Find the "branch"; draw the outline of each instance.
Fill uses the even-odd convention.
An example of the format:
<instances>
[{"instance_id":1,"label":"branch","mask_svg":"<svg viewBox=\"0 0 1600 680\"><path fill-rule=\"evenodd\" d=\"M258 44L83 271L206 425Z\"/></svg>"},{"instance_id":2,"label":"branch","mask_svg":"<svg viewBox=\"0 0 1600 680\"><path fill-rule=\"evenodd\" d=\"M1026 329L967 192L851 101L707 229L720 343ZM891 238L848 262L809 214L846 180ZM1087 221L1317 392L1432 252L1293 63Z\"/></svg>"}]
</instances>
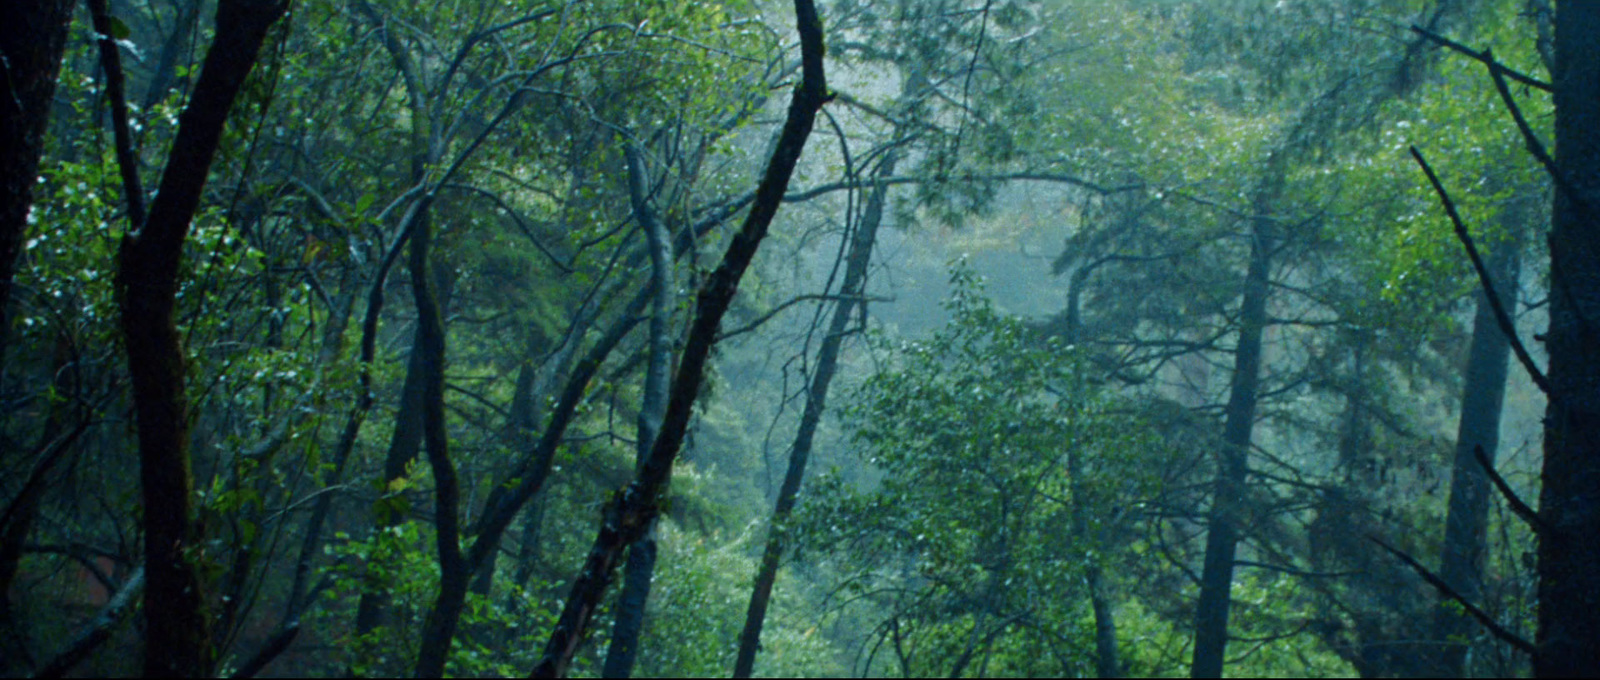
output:
<instances>
[{"instance_id":1,"label":"branch","mask_svg":"<svg viewBox=\"0 0 1600 680\"><path fill-rule=\"evenodd\" d=\"M1453 224L1457 238L1461 241L1474 267L1500 328L1507 338L1515 354L1537 387L1546 394L1550 393L1549 382L1539 369L1516 333L1513 323L1494 287L1493 281L1462 220L1453 201L1433 170L1416 146L1410 146L1410 153L1422 168L1436 192Z\"/></svg>"},{"instance_id":2,"label":"branch","mask_svg":"<svg viewBox=\"0 0 1600 680\"><path fill-rule=\"evenodd\" d=\"M738 335L753 331L786 309L802 302L809 301L862 302L893 302L894 298L872 296L836 295L824 294L804 294L792 298L778 305L750 323L733 330L722 332L718 337L718 343Z\"/></svg>"},{"instance_id":3,"label":"branch","mask_svg":"<svg viewBox=\"0 0 1600 680\"><path fill-rule=\"evenodd\" d=\"M123 71L120 61L120 50L115 37L114 19L110 14L107 0L88 0L88 6L91 12L93 26L100 43L101 63L105 78L106 93L113 125L116 155L126 200L131 230L136 231L143 227L146 217L144 199L139 173L138 156L131 137Z\"/></svg>"},{"instance_id":4,"label":"branch","mask_svg":"<svg viewBox=\"0 0 1600 680\"><path fill-rule=\"evenodd\" d=\"M1516 515L1530 525L1539 536L1548 535L1548 526L1529 505L1520 499L1496 470L1487 455L1482 445L1478 445L1473 448L1475 458Z\"/></svg>"},{"instance_id":5,"label":"branch","mask_svg":"<svg viewBox=\"0 0 1600 680\"><path fill-rule=\"evenodd\" d=\"M1432 573L1410 556L1390 546L1375 536L1369 535L1368 539L1399 559L1437 589L1440 593L1463 606L1469 614L1479 621L1492 635L1519 650L1531 656L1536 654L1534 645L1499 625L1487 614L1456 592L1438 576Z\"/></svg>"},{"instance_id":6,"label":"branch","mask_svg":"<svg viewBox=\"0 0 1600 680\"><path fill-rule=\"evenodd\" d=\"M60 678L82 661L99 646L109 639L113 630L126 616L131 604L144 585L144 567L140 566L123 586L90 623L65 649L50 660L33 676L37 678Z\"/></svg>"},{"instance_id":7,"label":"branch","mask_svg":"<svg viewBox=\"0 0 1600 680\"><path fill-rule=\"evenodd\" d=\"M532 675L543 677L563 677L582 642L626 546L642 536L660 512L674 462L682 444L720 324L742 278L779 209L818 112L829 99L824 76L824 30L813 0L795 0L794 6L802 53L802 80L794 92L781 133L757 189L755 200L739 231L734 235L721 261L698 291L694 316L671 389L670 399L660 432L633 482L614 494L604 510L600 529Z\"/></svg>"},{"instance_id":8,"label":"branch","mask_svg":"<svg viewBox=\"0 0 1600 680\"><path fill-rule=\"evenodd\" d=\"M1291 567L1246 560L1235 560L1234 564L1239 567L1250 567L1283 573L1295 576L1310 578L1342 578L1361 574L1357 571L1331 572L1319 572L1307 571ZM1240 638L1231 638L1229 639L1248 641Z\"/></svg>"},{"instance_id":9,"label":"branch","mask_svg":"<svg viewBox=\"0 0 1600 680\"><path fill-rule=\"evenodd\" d=\"M1498 72L1525 85L1547 92L1553 92L1553 87L1549 84L1506 67L1493 58L1491 51L1487 49L1481 52L1472 49L1419 26L1411 25L1411 31L1418 34L1431 41L1481 62L1490 68L1491 72Z\"/></svg>"},{"instance_id":10,"label":"branch","mask_svg":"<svg viewBox=\"0 0 1600 680\"><path fill-rule=\"evenodd\" d=\"M1540 162L1559 189L1578 205L1583 206L1586 212L1589 208L1582 194L1576 190L1557 166L1554 160L1537 137L1513 97L1504 77L1492 63L1489 70L1497 90L1524 139L1526 149ZM1490 55L1487 49L1484 54Z\"/></svg>"}]
</instances>

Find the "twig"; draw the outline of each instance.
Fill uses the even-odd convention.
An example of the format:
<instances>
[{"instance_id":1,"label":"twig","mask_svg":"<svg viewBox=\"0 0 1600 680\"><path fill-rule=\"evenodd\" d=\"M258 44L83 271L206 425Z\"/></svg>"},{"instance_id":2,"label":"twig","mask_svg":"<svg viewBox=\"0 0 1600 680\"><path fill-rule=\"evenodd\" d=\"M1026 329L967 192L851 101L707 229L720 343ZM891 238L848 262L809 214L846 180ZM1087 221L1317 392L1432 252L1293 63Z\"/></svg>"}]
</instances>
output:
<instances>
[{"instance_id":1,"label":"twig","mask_svg":"<svg viewBox=\"0 0 1600 680\"><path fill-rule=\"evenodd\" d=\"M1453 224L1457 236L1464 246L1477 274L1500 328L1507 338L1516 356L1538 388L1547 395L1551 392L1548 381L1538 368L1517 334L1512 321L1495 290L1491 277L1467 230L1451 198L1434 171L1417 148L1411 145L1410 153L1422 168L1436 192Z\"/></svg>"},{"instance_id":2,"label":"twig","mask_svg":"<svg viewBox=\"0 0 1600 680\"><path fill-rule=\"evenodd\" d=\"M788 308L805 301L865 302L893 302L895 299L876 296L863 296L807 294L794 297L780 304L750 323L735 329L723 332L718 337L719 342L735 336L750 332L769 321L778 314Z\"/></svg>"},{"instance_id":3,"label":"twig","mask_svg":"<svg viewBox=\"0 0 1600 680\"><path fill-rule=\"evenodd\" d=\"M1547 530L1547 525L1530 506L1520 499L1496 470L1487 455L1482 445L1475 445L1474 450L1475 458L1504 498L1515 514L1526 522L1534 529L1536 534L1545 535Z\"/></svg>"},{"instance_id":4,"label":"twig","mask_svg":"<svg viewBox=\"0 0 1600 680\"><path fill-rule=\"evenodd\" d=\"M1534 645L1501 626L1488 615L1456 592L1439 577L1428 570L1409 555L1390 546L1375 536L1369 535L1369 539L1402 561L1447 597L1459 603L1493 635L1504 642L1531 656L1537 654Z\"/></svg>"}]
</instances>

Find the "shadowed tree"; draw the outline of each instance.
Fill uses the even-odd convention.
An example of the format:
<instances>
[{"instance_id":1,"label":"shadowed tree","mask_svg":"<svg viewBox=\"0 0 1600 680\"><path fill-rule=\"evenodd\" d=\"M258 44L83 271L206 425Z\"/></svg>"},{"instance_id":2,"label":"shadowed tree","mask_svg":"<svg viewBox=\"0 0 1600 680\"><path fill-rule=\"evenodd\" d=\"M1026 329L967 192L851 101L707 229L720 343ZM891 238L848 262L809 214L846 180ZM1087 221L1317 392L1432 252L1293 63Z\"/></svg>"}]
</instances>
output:
<instances>
[{"instance_id":1,"label":"shadowed tree","mask_svg":"<svg viewBox=\"0 0 1600 680\"><path fill-rule=\"evenodd\" d=\"M192 474L190 469L188 400L185 394L185 361L174 314L183 247L233 103L252 68L269 29L287 10L288 0L223 0L218 7L214 38L168 154L159 189L142 224L132 223L119 249L116 286L133 390L138 435L146 569L145 674L168 677L199 677L210 673L215 659L203 586L196 567L202 537L194 516ZM135 191L125 191L130 216L140 215L143 198ZM135 169L124 167L124 178L136 173ZM118 157L132 158L124 147Z\"/></svg>"},{"instance_id":2,"label":"shadowed tree","mask_svg":"<svg viewBox=\"0 0 1600 680\"><path fill-rule=\"evenodd\" d=\"M1538 551L1538 623L1534 669L1539 677L1594 677L1600 670L1600 558L1600 414L1600 270L1600 118L1600 3L1569 0L1556 4L1554 73L1555 135L1554 178L1556 185L1549 240L1551 256L1550 320L1546 343L1549 354L1549 402L1546 419L1539 515L1543 524Z\"/></svg>"}]
</instances>

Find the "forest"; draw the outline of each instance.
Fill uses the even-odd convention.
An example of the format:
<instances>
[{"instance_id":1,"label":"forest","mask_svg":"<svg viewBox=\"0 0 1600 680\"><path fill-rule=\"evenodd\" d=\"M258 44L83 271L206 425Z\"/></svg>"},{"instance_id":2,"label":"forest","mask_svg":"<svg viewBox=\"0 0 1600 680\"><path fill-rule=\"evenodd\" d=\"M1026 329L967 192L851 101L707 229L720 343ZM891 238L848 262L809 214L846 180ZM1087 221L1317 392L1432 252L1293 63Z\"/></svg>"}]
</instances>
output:
<instances>
[{"instance_id":1,"label":"forest","mask_svg":"<svg viewBox=\"0 0 1600 680\"><path fill-rule=\"evenodd\" d=\"M1597 677L1600 670L1600 2L1560 0L0 0L0 675L8 677L498 676Z\"/></svg>"}]
</instances>

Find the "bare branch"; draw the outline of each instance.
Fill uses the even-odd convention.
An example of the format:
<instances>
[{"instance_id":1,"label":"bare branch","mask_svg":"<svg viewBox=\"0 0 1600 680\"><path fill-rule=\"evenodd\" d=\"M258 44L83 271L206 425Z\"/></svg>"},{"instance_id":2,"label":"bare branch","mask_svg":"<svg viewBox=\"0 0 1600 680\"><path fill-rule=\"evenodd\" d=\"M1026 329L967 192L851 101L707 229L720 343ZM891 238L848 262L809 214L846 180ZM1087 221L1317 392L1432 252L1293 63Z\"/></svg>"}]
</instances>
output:
<instances>
[{"instance_id":1,"label":"bare branch","mask_svg":"<svg viewBox=\"0 0 1600 680\"><path fill-rule=\"evenodd\" d=\"M1410 146L1410 153L1422 168L1436 192L1454 226L1457 238L1461 241L1474 267L1496 318L1498 325L1509 341L1514 352L1534 383L1546 394L1550 393L1549 381L1539 369L1517 334L1512 320L1502 304L1491 277L1453 201L1433 170L1416 146Z\"/></svg>"},{"instance_id":2,"label":"bare branch","mask_svg":"<svg viewBox=\"0 0 1600 680\"><path fill-rule=\"evenodd\" d=\"M1499 625L1494 619L1460 595L1439 577L1428 570L1409 555L1390 546L1376 537L1369 535L1368 539L1398 558L1432 585L1443 595L1462 605L1471 616L1477 620L1494 636L1519 650L1531 656L1536 653L1535 647L1527 641Z\"/></svg>"},{"instance_id":3,"label":"bare branch","mask_svg":"<svg viewBox=\"0 0 1600 680\"><path fill-rule=\"evenodd\" d=\"M1536 534L1547 535L1548 526L1529 505L1520 499L1494 467L1481 444L1474 447L1474 457L1482 467L1487 475L1502 495L1515 514L1526 522L1534 529Z\"/></svg>"},{"instance_id":4,"label":"bare branch","mask_svg":"<svg viewBox=\"0 0 1600 680\"><path fill-rule=\"evenodd\" d=\"M835 295L815 294L807 294L794 297L780 304L750 323L736 329L722 332L718 337L719 342L738 335L753 331L786 309L799 303L807 301L894 302L893 298L870 296Z\"/></svg>"},{"instance_id":5,"label":"bare branch","mask_svg":"<svg viewBox=\"0 0 1600 680\"><path fill-rule=\"evenodd\" d=\"M54 678L63 676L91 654L95 649L109 639L117 624L124 620L136 597L144 588L144 569L141 565L85 629L81 631L67 647L44 665L33 677L40 678Z\"/></svg>"},{"instance_id":6,"label":"bare branch","mask_svg":"<svg viewBox=\"0 0 1600 680\"><path fill-rule=\"evenodd\" d=\"M1549 84L1511 69L1496 61L1489 50L1479 52L1419 26L1412 25L1410 30L1431 41L1481 62L1488 66L1492 72L1499 72L1525 85L1547 92L1553 92L1553 87Z\"/></svg>"}]
</instances>

